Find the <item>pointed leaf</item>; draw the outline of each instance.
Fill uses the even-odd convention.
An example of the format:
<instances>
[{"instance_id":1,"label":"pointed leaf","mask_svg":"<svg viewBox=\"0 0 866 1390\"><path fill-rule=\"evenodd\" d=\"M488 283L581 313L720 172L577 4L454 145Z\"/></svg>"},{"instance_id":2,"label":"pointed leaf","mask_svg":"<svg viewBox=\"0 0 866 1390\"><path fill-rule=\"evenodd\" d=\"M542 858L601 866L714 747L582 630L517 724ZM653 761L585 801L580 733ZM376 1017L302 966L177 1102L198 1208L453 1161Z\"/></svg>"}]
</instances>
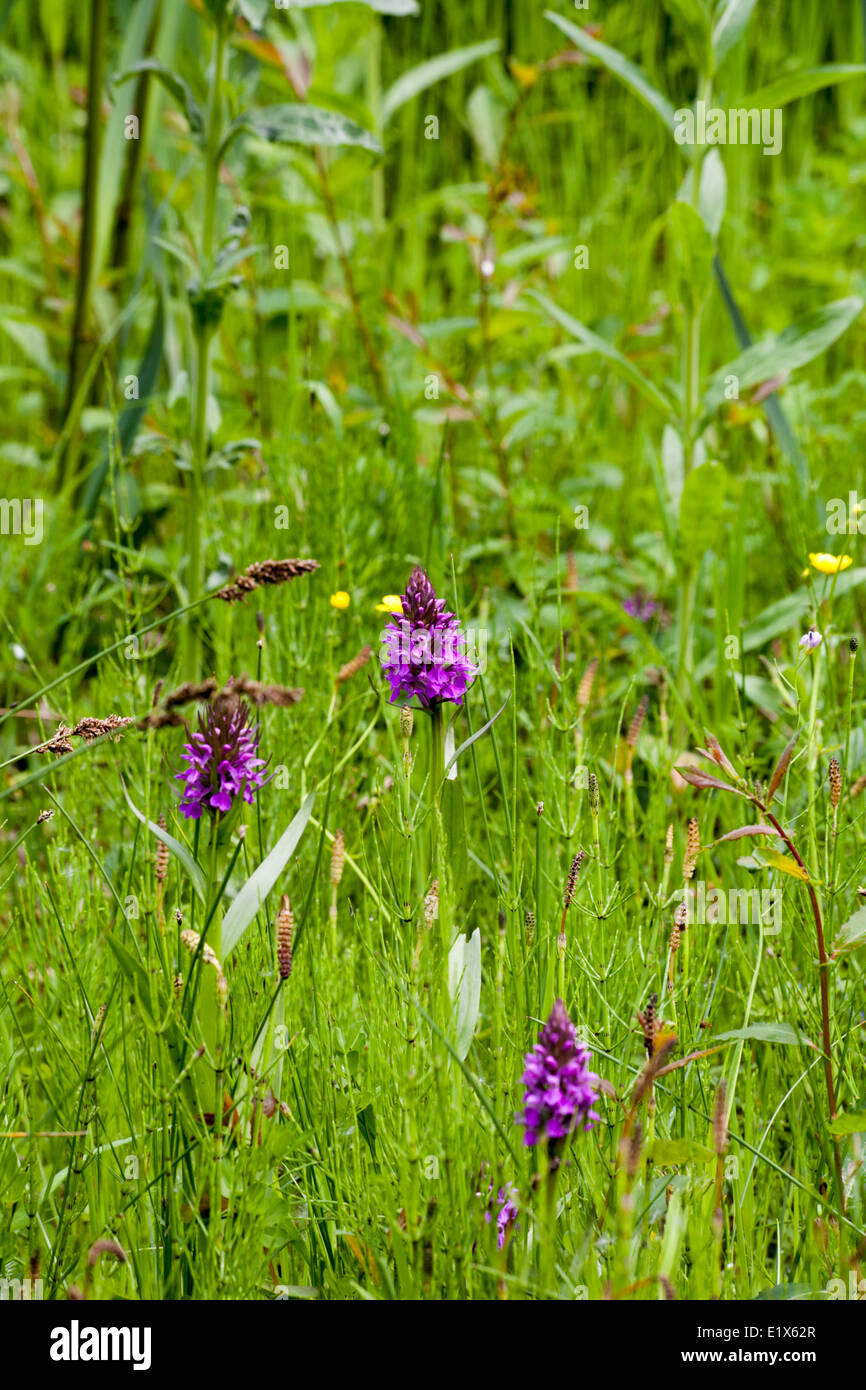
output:
<instances>
[{"instance_id":1,"label":"pointed leaf","mask_svg":"<svg viewBox=\"0 0 866 1390\"><path fill-rule=\"evenodd\" d=\"M419 94L445 78L498 51L501 45L499 39L492 39L440 54L425 62L404 72L386 92L382 102L381 119L383 128L399 108Z\"/></svg>"},{"instance_id":2,"label":"pointed leaf","mask_svg":"<svg viewBox=\"0 0 866 1390\"><path fill-rule=\"evenodd\" d=\"M596 40L584 30L555 12L545 11L544 16L555 24L581 51L594 58L617 77L640 101L655 113L672 135L675 122L675 111L669 100L652 85L642 70L615 49Z\"/></svg>"},{"instance_id":3,"label":"pointed leaf","mask_svg":"<svg viewBox=\"0 0 866 1390\"><path fill-rule=\"evenodd\" d=\"M672 406L662 392L626 357L608 341L596 334L540 293L529 291L528 296L535 300L551 317L590 351L598 354L613 364L628 381L663 412L669 419L674 420Z\"/></svg>"},{"instance_id":4,"label":"pointed leaf","mask_svg":"<svg viewBox=\"0 0 866 1390\"><path fill-rule=\"evenodd\" d=\"M755 92L742 105L749 108L768 109L780 108L792 101L804 96L855 77L866 75L866 64L832 64L788 73Z\"/></svg>"},{"instance_id":5,"label":"pointed leaf","mask_svg":"<svg viewBox=\"0 0 866 1390\"><path fill-rule=\"evenodd\" d=\"M718 844L728 841L736 840L753 835L761 835L778 836L778 830L771 825L763 824L757 824L739 827L723 835L713 842Z\"/></svg>"},{"instance_id":6,"label":"pointed leaf","mask_svg":"<svg viewBox=\"0 0 866 1390\"><path fill-rule=\"evenodd\" d=\"M741 796L746 795L743 791L697 768L679 766L674 769L687 783L700 789L718 789L734 793Z\"/></svg>"},{"instance_id":7,"label":"pointed leaf","mask_svg":"<svg viewBox=\"0 0 866 1390\"><path fill-rule=\"evenodd\" d=\"M740 39L750 19L757 0L727 0L715 23L712 33L712 46L716 66L720 65L723 60Z\"/></svg>"},{"instance_id":8,"label":"pointed leaf","mask_svg":"<svg viewBox=\"0 0 866 1390\"><path fill-rule=\"evenodd\" d=\"M222 931L223 964L238 943L293 855L311 814L316 792L310 792L292 822L262 863L254 872L240 890L225 915Z\"/></svg>"},{"instance_id":9,"label":"pointed leaf","mask_svg":"<svg viewBox=\"0 0 866 1390\"><path fill-rule=\"evenodd\" d=\"M762 848L760 852L762 857L773 867L781 872L805 882L809 882L809 876L805 869L790 856L782 852L766 848Z\"/></svg>"},{"instance_id":10,"label":"pointed leaf","mask_svg":"<svg viewBox=\"0 0 866 1390\"><path fill-rule=\"evenodd\" d=\"M740 395L747 388L803 366L825 351L843 334L862 310L863 300L855 296L849 296L811 312L787 327L784 331L751 346L715 373L704 398L704 409L713 412L725 399L726 378L736 376Z\"/></svg>"},{"instance_id":11,"label":"pointed leaf","mask_svg":"<svg viewBox=\"0 0 866 1390\"><path fill-rule=\"evenodd\" d=\"M449 953L448 968L449 992L454 1010L456 1036L455 1051L460 1061L464 1062L473 1038L479 1013L481 984L481 944L480 931L477 927L468 939L462 934L457 937Z\"/></svg>"}]
</instances>

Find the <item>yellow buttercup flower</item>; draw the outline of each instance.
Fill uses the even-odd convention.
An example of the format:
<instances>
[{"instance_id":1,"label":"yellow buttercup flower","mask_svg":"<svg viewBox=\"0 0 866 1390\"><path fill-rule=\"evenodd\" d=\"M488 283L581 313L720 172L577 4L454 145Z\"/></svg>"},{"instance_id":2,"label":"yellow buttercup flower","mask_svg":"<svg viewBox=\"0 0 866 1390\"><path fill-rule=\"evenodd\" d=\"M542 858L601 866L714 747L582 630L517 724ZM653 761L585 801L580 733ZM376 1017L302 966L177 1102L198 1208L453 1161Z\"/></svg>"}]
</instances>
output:
<instances>
[{"instance_id":1,"label":"yellow buttercup flower","mask_svg":"<svg viewBox=\"0 0 866 1390\"><path fill-rule=\"evenodd\" d=\"M851 557L847 555L835 556L828 553L809 553L809 560L813 568L824 574L834 574L846 569L851 566L853 562Z\"/></svg>"},{"instance_id":2,"label":"yellow buttercup flower","mask_svg":"<svg viewBox=\"0 0 866 1390\"><path fill-rule=\"evenodd\" d=\"M350 594L345 591L337 591L330 596L330 604L335 608L339 610L343 610L347 609L350 603Z\"/></svg>"},{"instance_id":3,"label":"yellow buttercup flower","mask_svg":"<svg viewBox=\"0 0 866 1390\"><path fill-rule=\"evenodd\" d=\"M376 612L388 612L400 615L403 613L401 595L388 594L383 597L380 603L376 605Z\"/></svg>"}]
</instances>

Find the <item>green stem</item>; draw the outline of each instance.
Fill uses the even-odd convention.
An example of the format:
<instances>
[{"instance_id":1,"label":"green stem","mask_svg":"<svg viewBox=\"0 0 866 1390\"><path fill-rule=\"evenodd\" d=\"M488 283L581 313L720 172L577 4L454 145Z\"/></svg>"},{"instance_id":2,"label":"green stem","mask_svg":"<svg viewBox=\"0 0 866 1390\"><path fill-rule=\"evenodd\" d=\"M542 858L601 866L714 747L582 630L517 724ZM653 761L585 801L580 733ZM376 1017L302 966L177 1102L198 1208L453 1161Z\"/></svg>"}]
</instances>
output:
<instances>
[{"instance_id":1,"label":"green stem","mask_svg":"<svg viewBox=\"0 0 866 1390\"><path fill-rule=\"evenodd\" d=\"M85 360L88 352L90 308L94 275L99 171L103 135L102 104L104 86L108 0L92 0L89 53L87 107L87 125L82 197L81 234L75 307L70 346L65 415L71 411L83 375ZM62 487L67 472L75 472L75 451L71 439L69 447L58 459L57 484Z\"/></svg>"},{"instance_id":2,"label":"green stem","mask_svg":"<svg viewBox=\"0 0 866 1390\"><path fill-rule=\"evenodd\" d=\"M196 388L192 433L192 469L187 513L186 542L188 573L187 595L190 605L198 601L202 591L202 553L201 530L205 506L205 474L207 459L207 395L210 347L214 336L214 326L206 320L196 325ZM200 256L201 285L202 289L213 272L215 219L219 176L219 156L223 119L223 88L227 34L224 22L219 20L214 41L213 66L205 141L204 202ZM199 675L199 631L192 619L188 619L185 636L184 672L189 680Z\"/></svg>"}]
</instances>

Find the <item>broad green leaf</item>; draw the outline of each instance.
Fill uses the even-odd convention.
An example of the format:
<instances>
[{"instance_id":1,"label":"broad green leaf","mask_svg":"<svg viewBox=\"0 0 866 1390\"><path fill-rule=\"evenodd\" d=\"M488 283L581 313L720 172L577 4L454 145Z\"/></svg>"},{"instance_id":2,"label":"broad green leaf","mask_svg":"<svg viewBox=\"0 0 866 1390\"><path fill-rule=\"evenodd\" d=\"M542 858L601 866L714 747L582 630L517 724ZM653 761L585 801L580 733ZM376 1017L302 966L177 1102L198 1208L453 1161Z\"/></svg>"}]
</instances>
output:
<instances>
[{"instance_id":1,"label":"broad green leaf","mask_svg":"<svg viewBox=\"0 0 866 1390\"><path fill-rule=\"evenodd\" d=\"M443 53L403 73L384 95L381 111L381 121L383 128L397 110L413 98L445 78L498 51L500 47L500 39L493 39Z\"/></svg>"},{"instance_id":2,"label":"broad green leaf","mask_svg":"<svg viewBox=\"0 0 866 1390\"><path fill-rule=\"evenodd\" d=\"M839 1115L830 1123L830 1132L837 1136L844 1136L853 1134L866 1133L866 1112L854 1112Z\"/></svg>"},{"instance_id":3,"label":"broad green leaf","mask_svg":"<svg viewBox=\"0 0 866 1390\"><path fill-rule=\"evenodd\" d=\"M708 462L692 470L685 479L680 500L679 515L680 532L683 543L695 563L707 549L712 549L724 536L724 510L726 486L726 476L724 468L720 463Z\"/></svg>"},{"instance_id":4,"label":"broad green leaf","mask_svg":"<svg viewBox=\"0 0 866 1390\"><path fill-rule=\"evenodd\" d=\"M135 816L144 825L174 854L186 871L192 882L197 894L203 902L206 898L206 882L203 872L188 849L165 830L147 818L143 813L139 811L130 798L125 785L121 779L122 787L126 801Z\"/></svg>"},{"instance_id":5,"label":"broad green leaf","mask_svg":"<svg viewBox=\"0 0 866 1390\"><path fill-rule=\"evenodd\" d=\"M712 33L712 48L716 67L719 66L744 33L756 4L756 0L727 0L716 21Z\"/></svg>"},{"instance_id":6,"label":"broad green leaf","mask_svg":"<svg viewBox=\"0 0 866 1390\"><path fill-rule=\"evenodd\" d=\"M758 1022L744 1028L717 1035L715 1041L755 1040L787 1045L809 1044L809 1040L790 1025L782 1022Z\"/></svg>"},{"instance_id":7,"label":"broad green leaf","mask_svg":"<svg viewBox=\"0 0 866 1390\"><path fill-rule=\"evenodd\" d=\"M783 332L750 347L715 373L704 398L704 407L710 413L724 401L726 378L737 377L739 392L786 372L790 372L806 364L825 351L843 334L862 310L863 300L855 296L849 296L818 309L789 325Z\"/></svg>"},{"instance_id":8,"label":"broad green leaf","mask_svg":"<svg viewBox=\"0 0 866 1390\"><path fill-rule=\"evenodd\" d=\"M544 296L534 291L528 291L529 295L568 332L586 347L611 362L630 383L661 410L670 420L674 420L674 413L667 398L634 364L607 341L594 333Z\"/></svg>"},{"instance_id":9,"label":"broad green leaf","mask_svg":"<svg viewBox=\"0 0 866 1390\"><path fill-rule=\"evenodd\" d=\"M223 153L236 135L244 131L272 143L314 146L358 146L375 153L382 153L382 147L373 134L339 112L299 103L281 103L250 110L242 114L234 124L223 142L222 149Z\"/></svg>"},{"instance_id":10,"label":"broad green leaf","mask_svg":"<svg viewBox=\"0 0 866 1390\"><path fill-rule=\"evenodd\" d=\"M705 227L715 241L718 237L725 214L727 191L727 183L724 163L718 148L712 146L701 162L698 196L698 211ZM677 195L680 202L692 203L692 192L693 170L689 169Z\"/></svg>"},{"instance_id":11,"label":"broad green leaf","mask_svg":"<svg viewBox=\"0 0 866 1390\"><path fill-rule=\"evenodd\" d=\"M115 85L119 85L142 73L148 72L161 83L173 98L184 114L191 131L194 135L199 136L203 133L204 127L203 113L190 88L186 82L155 59L145 59L131 65L114 78Z\"/></svg>"},{"instance_id":12,"label":"broad green leaf","mask_svg":"<svg viewBox=\"0 0 866 1390\"><path fill-rule=\"evenodd\" d=\"M838 935L833 943L833 954L852 950L866 943L866 906L859 909L841 928Z\"/></svg>"},{"instance_id":13,"label":"broad green leaf","mask_svg":"<svg viewBox=\"0 0 866 1390\"><path fill-rule=\"evenodd\" d=\"M682 201L675 201L668 210L667 219L668 236L672 252L671 260L676 278L676 291L678 299L694 313L700 308L708 296L711 284L714 249L713 237L701 216L690 204Z\"/></svg>"},{"instance_id":14,"label":"broad green leaf","mask_svg":"<svg viewBox=\"0 0 866 1390\"><path fill-rule=\"evenodd\" d=\"M786 74L751 95L741 104L749 108L770 109L779 108L803 96L858 76L866 75L866 64L833 64L815 68L803 69Z\"/></svg>"},{"instance_id":15,"label":"broad green leaf","mask_svg":"<svg viewBox=\"0 0 866 1390\"><path fill-rule=\"evenodd\" d=\"M545 11L545 17L555 24L581 51L594 58L617 77L639 100L656 114L672 135L675 123L675 111L669 100L651 84L641 69L626 58L619 51L592 38L586 31L555 12Z\"/></svg>"},{"instance_id":16,"label":"broad green leaf","mask_svg":"<svg viewBox=\"0 0 866 1390\"><path fill-rule=\"evenodd\" d=\"M260 909L277 880L284 871L298 844L311 814L315 793L311 792L304 801L300 809L274 847L240 890L225 915L222 928L223 965Z\"/></svg>"},{"instance_id":17,"label":"broad green leaf","mask_svg":"<svg viewBox=\"0 0 866 1390\"><path fill-rule=\"evenodd\" d=\"M35 324L23 321L13 316L0 312L0 327L16 345L22 354L52 381L56 383L60 379L58 369L52 361L45 332Z\"/></svg>"},{"instance_id":18,"label":"broad green leaf","mask_svg":"<svg viewBox=\"0 0 866 1390\"><path fill-rule=\"evenodd\" d=\"M463 934L458 935L449 953L448 968L449 993L452 1001L456 1034L455 1051L460 1061L464 1061L471 1045L479 1015L481 984L481 944L480 931L477 927L468 940Z\"/></svg>"},{"instance_id":19,"label":"broad green leaf","mask_svg":"<svg viewBox=\"0 0 866 1390\"><path fill-rule=\"evenodd\" d=\"M488 86L480 85L474 89L467 102L466 113L470 132L485 162L492 167L496 166L506 129L507 111L503 101Z\"/></svg>"}]
</instances>

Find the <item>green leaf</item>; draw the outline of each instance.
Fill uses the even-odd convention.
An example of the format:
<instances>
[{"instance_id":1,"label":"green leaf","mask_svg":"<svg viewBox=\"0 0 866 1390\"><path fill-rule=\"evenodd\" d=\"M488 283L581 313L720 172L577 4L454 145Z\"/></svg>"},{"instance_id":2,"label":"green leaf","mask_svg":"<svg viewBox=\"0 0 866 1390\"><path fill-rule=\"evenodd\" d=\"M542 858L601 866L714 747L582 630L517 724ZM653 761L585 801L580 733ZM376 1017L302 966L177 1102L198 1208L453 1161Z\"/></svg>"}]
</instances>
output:
<instances>
[{"instance_id":1,"label":"green leaf","mask_svg":"<svg viewBox=\"0 0 866 1390\"><path fill-rule=\"evenodd\" d=\"M803 69L786 74L751 95L743 105L750 108L769 109L779 108L801 97L852 78L866 74L866 64L832 64L815 68Z\"/></svg>"},{"instance_id":2,"label":"green leaf","mask_svg":"<svg viewBox=\"0 0 866 1390\"><path fill-rule=\"evenodd\" d=\"M504 711L511 697L510 691L499 710L484 724L470 735L456 750L449 759L444 769L445 775L457 761L460 755L485 733L501 715Z\"/></svg>"},{"instance_id":3,"label":"green leaf","mask_svg":"<svg viewBox=\"0 0 866 1390\"><path fill-rule=\"evenodd\" d=\"M150 820L138 810L130 798L122 779L121 784L126 801L135 816L144 825L171 851L183 866L191 880L197 894L202 901L206 900L206 882L203 872L188 849L165 830Z\"/></svg>"},{"instance_id":4,"label":"green leaf","mask_svg":"<svg viewBox=\"0 0 866 1390\"><path fill-rule=\"evenodd\" d=\"M701 163L698 194L698 211L705 227L715 241L718 237L725 214L727 191L727 183L724 165L720 152L716 147L712 147L706 154ZM693 170L689 168L677 197L683 203L692 203L692 192Z\"/></svg>"},{"instance_id":5,"label":"green leaf","mask_svg":"<svg viewBox=\"0 0 866 1390\"><path fill-rule=\"evenodd\" d=\"M316 792L310 792L292 822L262 863L254 872L240 890L225 915L222 930L223 965L240 940L250 923L255 917L280 875L284 871L298 844L312 812Z\"/></svg>"},{"instance_id":6,"label":"green leaf","mask_svg":"<svg viewBox=\"0 0 866 1390\"><path fill-rule=\"evenodd\" d=\"M707 1163L715 1158L714 1152L706 1146L690 1140L681 1139L656 1139L649 1149L648 1156L655 1166L672 1166L692 1162Z\"/></svg>"},{"instance_id":7,"label":"green leaf","mask_svg":"<svg viewBox=\"0 0 866 1390\"><path fill-rule=\"evenodd\" d=\"M480 931L477 927L468 940L463 934L458 935L449 953L448 966L449 993L452 1001L456 1034L455 1051L460 1061L464 1061L474 1036L480 1005L481 979L481 944Z\"/></svg>"},{"instance_id":8,"label":"green leaf","mask_svg":"<svg viewBox=\"0 0 866 1390\"><path fill-rule=\"evenodd\" d=\"M271 143L313 146L357 146L375 153L382 153L382 147L373 134L341 113L300 103L280 103L247 111L234 123L223 142L221 153L224 153L235 136L242 132L250 133Z\"/></svg>"},{"instance_id":9,"label":"green leaf","mask_svg":"<svg viewBox=\"0 0 866 1390\"><path fill-rule=\"evenodd\" d=\"M675 123L675 110L667 98L654 87L640 69L617 50L594 39L584 30L558 14L545 10L544 16L555 24L581 51L594 58L616 76L639 100L656 114L672 135Z\"/></svg>"},{"instance_id":10,"label":"green leaf","mask_svg":"<svg viewBox=\"0 0 866 1390\"><path fill-rule=\"evenodd\" d=\"M627 358L610 343L594 333L547 298L535 291L527 291L528 296L532 298L569 333L591 351L597 353L613 364L625 378L672 421L674 416L670 403L661 391Z\"/></svg>"},{"instance_id":11,"label":"green leaf","mask_svg":"<svg viewBox=\"0 0 866 1390\"><path fill-rule=\"evenodd\" d=\"M830 1123L830 1133L836 1136L844 1136L854 1134L866 1133L866 1112L854 1112L839 1115Z\"/></svg>"},{"instance_id":12,"label":"green leaf","mask_svg":"<svg viewBox=\"0 0 866 1390\"><path fill-rule=\"evenodd\" d=\"M739 392L785 372L793 371L817 357L842 335L863 309L863 300L855 296L849 296L818 309L789 325L784 331L750 347L715 373L704 398L705 410L713 412L724 399L726 377L737 376Z\"/></svg>"},{"instance_id":13,"label":"green leaf","mask_svg":"<svg viewBox=\"0 0 866 1390\"><path fill-rule=\"evenodd\" d=\"M149 72L163 85L183 112L192 133L197 136L201 136L204 129L204 119L202 111L189 86L184 80L166 68L157 59L145 59L131 65L114 78L114 84L119 85L144 72Z\"/></svg>"},{"instance_id":14,"label":"green leaf","mask_svg":"<svg viewBox=\"0 0 866 1390\"><path fill-rule=\"evenodd\" d=\"M667 225L672 254L671 260L676 277L676 292L680 302L694 313L702 306L708 296L711 284L714 249L713 237L700 214L688 203L676 200L667 211Z\"/></svg>"},{"instance_id":15,"label":"green leaf","mask_svg":"<svg viewBox=\"0 0 866 1390\"><path fill-rule=\"evenodd\" d=\"M859 909L841 928L833 944L833 954L852 950L866 943L866 906Z\"/></svg>"},{"instance_id":16,"label":"green leaf","mask_svg":"<svg viewBox=\"0 0 866 1390\"><path fill-rule=\"evenodd\" d=\"M51 357L45 332L35 324L22 321L4 311L0 319L0 327L16 345L21 353L53 382L57 384L60 379L60 374Z\"/></svg>"},{"instance_id":17,"label":"green leaf","mask_svg":"<svg viewBox=\"0 0 866 1390\"><path fill-rule=\"evenodd\" d=\"M679 523L681 538L688 551L697 560L707 549L712 549L724 535L724 509L726 486L726 476L724 468L720 463L708 462L692 470L686 478L684 483L679 505Z\"/></svg>"},{"instance_id":18,"label":"green leaf","mask_svg":"<svg viewBox=\"0 0 866 1390\"><path fill-rule=\"evenodd\" d=\"M712 47L716 68L723 60L740 39L748 24L757 0L727 0L716 21L712 33Z\"/></svg>"},{"instance_id":19,"label":"green leaf","mask_svg":"<svg viewBox=\"0 0 866 1390\"><path fill-rule=\"evenodd\" d=\"M499 39L493 39L443 53L403 73L384 95L381 111L381 120L383 128L401 106L440 81L469 66L473 63L498 51L501 45Z\"/></svg>"},{"instance_id":20,"label":"green leaf","mask_svg":"<svg viewBox=\"0 0 866 1390\"><path fill-rule=\"evenodd\" d=\"M799 1045L810 1042L806 1037L788 1024L780 1022L753 1023L745 1028L714 1036L717 1042L745 1039L788 1045Z\"/></svg>"}]
</instances>

